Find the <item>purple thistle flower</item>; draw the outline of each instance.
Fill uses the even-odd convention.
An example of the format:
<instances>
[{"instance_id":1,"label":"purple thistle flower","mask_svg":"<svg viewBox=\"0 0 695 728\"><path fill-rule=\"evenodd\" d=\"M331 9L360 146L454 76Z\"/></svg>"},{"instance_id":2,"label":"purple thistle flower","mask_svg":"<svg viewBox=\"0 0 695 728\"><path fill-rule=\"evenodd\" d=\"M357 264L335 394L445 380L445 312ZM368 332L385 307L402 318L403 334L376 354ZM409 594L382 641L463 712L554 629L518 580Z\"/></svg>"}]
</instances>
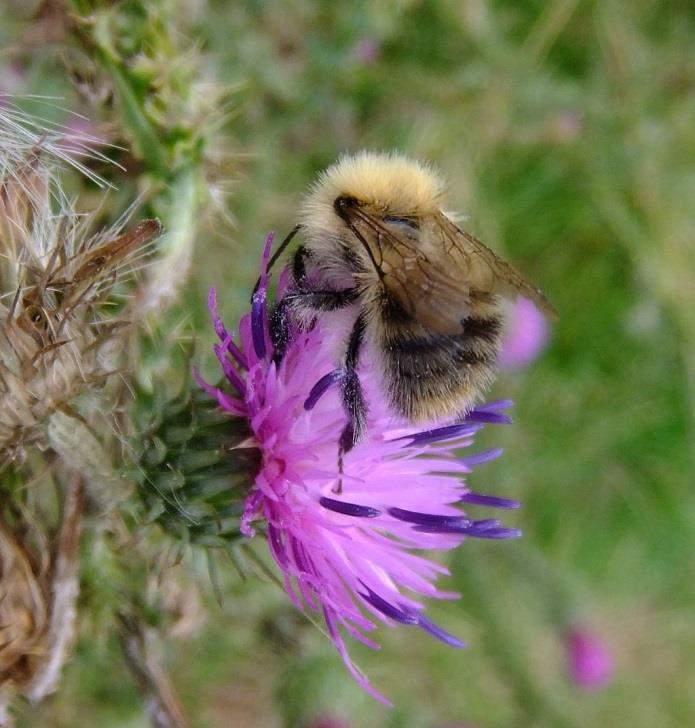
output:
<instances>
[{"instance_id":1,"label":"purple thistle flower","mask_svg":"<svg viewBox=\"0 0 695 728\"><path fill-rule=\"evenodd\" d=\"M518 298L510 311L506 333L502 345L502 349L498 360L501 368L508 370L522 369L534 361L546 347L549 336L549 327L547 319L530 300L523 298Z\"/></svg>"},{"instance_id":2,"label":"purple thistle flower","mask_svg":"<svg viewBox=\"0 0 695 728\"><path fill-rule=\"evenodd\" d=\"M575 685L586 690L598 690L606 686L612 681L615 670L615 666L613 656L605 643L599 636L583 627L574 627L568 631L565 637L570 677Z\"/></svg>"},{"instance_id":3,"label":"purple thistle flower","mask_svg":"<svg viewBox=\"0 0 695 728\"><path fill-rule=\"evenodd\" d=\"M297 607L322 614L330 637L356 682L376 698L388 704L350 660L344 638L348 635L375 649L379 646L366 636L379 624L416 626L454 648L465 644L426 618L421 597L453 599L460 595L435 588L437 576L449 573L445 567L415 552L422 550L448 550L459 546L467 536L490 539L518 538L520 531L503 527L497 519L477 520L462 509L464 505L517 508L518 502L470 492L462 478L476 465L501 455L500 449L460 457L456 451L472 444L474 434L488 423L509 422L499 410L510 405L507 401L478 408L459 422L431 423L419 428L391 414L380 389L380 379L367 345L358 371L369 407L367 436L345 455L342 493L334 492L339 478L337 459L338 439L346 420L340 399L340 373L335 364L342 342L339 312L324 315L309 331L296 328L280 366L274 364L268 326L268 263L272 238L268 237L263 254L260 284L253 298L251 312L242 317L236 342L218 316L214 289L210 292L209 306L219 342L214 349L233 394L197 380L229 415L246 418L253 436L248 444L261 452L261 465L245 501L240 532L251 538L256 526L265 531L271 555L283 573L286 592ZM287 287L281 275L280 293Z\"/></svg>"}]
</instances>

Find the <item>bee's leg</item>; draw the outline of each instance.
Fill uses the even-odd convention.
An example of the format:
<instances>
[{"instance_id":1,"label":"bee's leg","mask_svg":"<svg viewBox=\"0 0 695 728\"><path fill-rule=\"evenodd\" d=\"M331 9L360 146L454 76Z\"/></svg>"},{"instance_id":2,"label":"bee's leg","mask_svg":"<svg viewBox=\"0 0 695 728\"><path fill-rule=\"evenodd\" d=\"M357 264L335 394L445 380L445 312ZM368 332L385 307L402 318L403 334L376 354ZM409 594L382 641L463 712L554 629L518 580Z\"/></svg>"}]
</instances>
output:
<instances>
[{"instance_id":1,"label":"bee's leg","mask_svg":"<svg viewBox=\"0 0 695 728\"><path fill-rule=\"evenodd\" d=\"M306 285L307 272L306 274L306 260L310 258L310 254L304 245L297 248L292 260L292 276L295 283L300 289Z\"/></svg>"},{"instance_id":2,"label":"bee's leg","mask_svg":"<svg viewBox=\"0 0 695 728\"><path fill-rule=\"evenodd\" d=\"M360 440L366 426L367 407L365 402L361 385L356 369L358 361L359 351L364 338L365 328L365 321L364 314L360 313L353 327L348 344L345 360L343 377L341 381L341 397L344 408L348 416L348 421L340 435L338 451L338 460L339 480L333 492L342 493L342 475L344 471L344 455L352 449L356 443Z\"/></svg>"},{"instance_id":3,"label":"bee's leg","mask_svg":"<svg viewBox=\"0 0 695 728\"><path fill-rule=\"evenodd\" d=\"M355 301L358 293L353 289L347 289L339 291L299 289L288 293L273 307L269 321L270 335L274 350L274 359L278 364L282 359L290 339L291 312L293 308L314 311L330 311L346 307Z\"/></svg>"},{"instance_id":4,"label":"bee's leg","mask_svg":"<svg viewBox=\"0 0 695 728\"><path fill-rule=\"evenodd\" d=\"M287 296L275 304L272 309L269 320L269 331L273 349L273 359L278 365L284 356L284 355L291 336L291 322L290 318L291 302Z\"/></svg>"},{"instance_id":5,"label":"bee's leg","mask_svg":"<svg viewBox=\"0 0 695 728\"><path fill-rule=\"evenodd\" d=\"M310 256L305 246L301 245L297 249L292 258L292 276L294 285L297 290L288 294L273 307L269 321L270 335L274 350L274 359L277 364L282 360L290 338L290 309L296 301L300 291L306 291L306 259ZM295 228L291 235L299 229ZM281 248L286 244L283 240Z\"/></svg>"}]
</instances>

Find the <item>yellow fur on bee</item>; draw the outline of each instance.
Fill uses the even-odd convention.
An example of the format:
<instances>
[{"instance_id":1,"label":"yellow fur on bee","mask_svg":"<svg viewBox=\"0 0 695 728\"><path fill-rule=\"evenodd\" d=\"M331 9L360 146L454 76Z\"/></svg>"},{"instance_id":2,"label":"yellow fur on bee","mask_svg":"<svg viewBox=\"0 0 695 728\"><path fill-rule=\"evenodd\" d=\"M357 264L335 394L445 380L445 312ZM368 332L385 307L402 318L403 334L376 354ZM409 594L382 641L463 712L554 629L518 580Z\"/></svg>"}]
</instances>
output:
<instances>
[{"instance_id":1,"label":"yellow fur on bee","mask_svg":"<svg viewBox=\"0 0 695 728\"><path fill-rule=\"evenodd\" d=\"M339 224L333 208L334 199L342 196L353 197L363 203L396 214L423 215L441 210L444 191L443 181L429 166L395 153L384 153L363 151L355 155L344 156L321 175L303 202L301 209L301 222L308 232L331 230Z\"/></svg>"}]
</instances>

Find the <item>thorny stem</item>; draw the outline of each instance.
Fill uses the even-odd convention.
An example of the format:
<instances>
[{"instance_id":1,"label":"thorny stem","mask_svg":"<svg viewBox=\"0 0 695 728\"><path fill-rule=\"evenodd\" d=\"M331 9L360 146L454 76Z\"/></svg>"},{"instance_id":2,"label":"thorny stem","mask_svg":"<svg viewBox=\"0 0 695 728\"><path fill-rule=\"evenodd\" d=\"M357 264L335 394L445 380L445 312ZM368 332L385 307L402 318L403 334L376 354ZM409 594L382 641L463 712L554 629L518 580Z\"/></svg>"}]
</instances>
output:
<instances>
[{"instance_id":1,"label":"thorny stem","mask_svg":"<svg viewBox=\"0 0 695 728\"><path fill-rule=\"evenodd\" d=\"M171 183L168 198L164 203L157 205L157 213L161 215L167 232L162 241L159 258L143 292L137 296L137 304L141 311L159 311L174 302L188 275L191 263L198 216L200 209L202 182L200 173L192 166L180 170Z\"/></svg>"},{"instance_id":2,"label":"thorny stem","mask_svg":"<svg viewBox=\"0 0 695 728\"><path fill-rule=\"evenodd\" d=\"M120 100L126 124L133 136L136 143L137 150L142 156L149 170L154 172L163 178L167 178L166 154L154 129L142 112L140 105L130 83L127 75L120 66L104 54L103 59L104 66L111 76Z\"/></svg>"},{"instance_id":3,"label":"thorny stem","mask_svg":"<svg viewBox=\"0 0 695 728\"><path fill-rule=\"evenodd\" d=\"M203 176L200 169L201 155L201 143L193 143L184 149L167 139L167 132L156 127L146 115L138 90L141 81L128 65L119 56L113 45L107 14L97 14L83 26L75 23L76 37L101 65L111 78L120 103L124 126L131 136L134 147L144 163L146 173L166 186L152 203L157 213L161 216L166 235L160 240L160 255L151 280L137 300L140 304L144 303L148 311L160 311L172 302L188 274L199 213L204 192Z\"/></svg>"},{"instance_id":4,"label":"thorny stem","mask_svg":"<svg viewBox=\"0 0 695 728\"><path fill-rule=\"evenodd\" d=\"M168 176L167 172L166 151L155 129L144 113L135 91L137 83L130 73L126 65L122 64L112 44L108 23L108 16L97 14L82 26L75 21L72 26L79 41L94 58L100 62L111 78L120 103L126 126L131 132L138 152L142 157L148 169L164 179ZM87 13L86 9L77 7L78 12Z\"/></svg>"},{"instance_id":5,"label":"thorny stem","mask_svg":"<svg viewBox=\"0 0 695 728\"><path fill-rule=\"evenodd\" d=\"M120 611L118 618L120 630L119 639L127 666L133 675L142 698L148 716L154 728L187 728L188 724L181 705L171 682L152 649L153 636L139 618Z\"/></svg>"},{"instance_id":6,"label":"thorny stem","mask_svg":"<svg viewBox=\"0 0 695 728\"><path fill-rule=\"evenodd\" d=\"M507 561L515 573L519 574L527 581L534 584L534 590L542 599L547 606L552 624L562 629L572 620L577 610L578 594L581 588L568 574L562 573L539 551L535 548L526 544L518 543L515 549L507 549L501 550L495 555L498 559Z\"/></svg>"}]
</instances>

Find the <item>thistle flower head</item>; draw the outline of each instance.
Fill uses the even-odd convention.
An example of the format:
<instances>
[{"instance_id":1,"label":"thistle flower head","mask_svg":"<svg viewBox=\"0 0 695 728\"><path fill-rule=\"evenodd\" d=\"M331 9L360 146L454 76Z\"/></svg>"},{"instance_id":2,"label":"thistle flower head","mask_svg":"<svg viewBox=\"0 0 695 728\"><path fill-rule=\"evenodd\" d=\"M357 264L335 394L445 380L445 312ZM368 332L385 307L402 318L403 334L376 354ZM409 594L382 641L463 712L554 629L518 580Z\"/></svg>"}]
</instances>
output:
<instances>
[{"instance_id":1,"label":"thistle flower head","mask_svg":"<svg viewBox=\"0 0 695 728\"><path fill-rule=\"evenodd\" d=\"M503 527L497 519L477 519L463 510L468 504L515 509L517 502L471 492L462 478L476 465L500 455L499 449L458 457L456 450L472 445L474 434L486 424L508 422L502 411L509 403L495 403L473 410L461 421L432 423L419 429L393 415L382 393L376 363L367 346L358 371L369 406L367 436L345 456L341 492L336 494L338 440L346 420L339 393L340 370L335 369L342 342L339 313L323 316L308 330L296 326L281 365L274 364L268 328L268 262L272 237L267 238L260 279L250 312L241 319L236 341L218 317L214 290L209 302L217 337L215 350L229 387L222 388L199 382L230 416L248 421L251 436L245 444L260 451L261 463L245 503L241 532L250 537L258 530L264 531L272 557L283 574L286 592L297 607L322 615L330 638L358 683L380 700L384 700L348 657L345 635L377 648L368 636L379 624L417 627L449 645L460 648L464 643L426 618L423 598L453 599L459 595L438 589L434 581L448 569L418 553L422 550L450 550L468 538L503 539L518 537L519 531ZM281 296L286 282L281 278L278 288Z\"/></svg>"}]
</instances>

